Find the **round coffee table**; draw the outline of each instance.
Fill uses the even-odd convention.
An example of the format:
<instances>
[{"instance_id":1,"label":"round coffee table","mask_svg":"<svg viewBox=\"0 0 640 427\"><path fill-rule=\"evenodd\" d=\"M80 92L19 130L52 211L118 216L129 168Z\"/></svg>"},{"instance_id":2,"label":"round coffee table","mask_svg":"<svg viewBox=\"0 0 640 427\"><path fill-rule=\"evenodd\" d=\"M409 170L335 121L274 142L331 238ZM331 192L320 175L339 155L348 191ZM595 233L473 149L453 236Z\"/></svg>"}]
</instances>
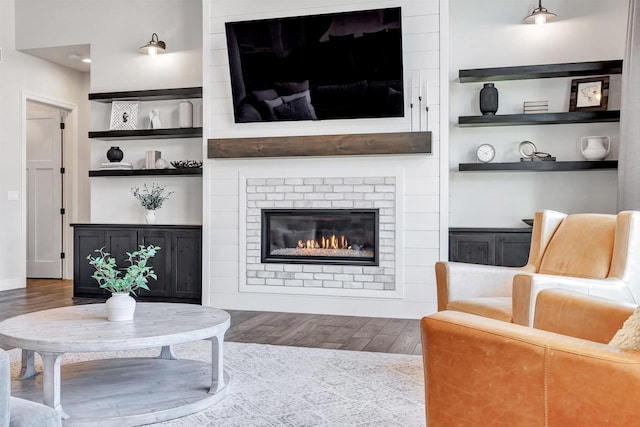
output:
<instances>
[{"instance_id":1,"label":"round coffee table","mask_svg":"<svg viewBox=\"0 0 640 427\"><path fill-rule=\"evenodd\" d=\"M138 303L133 321L107 322L105 304L80 305L41 311L18 316L0 322L0 343L23 349L23 364L22 379L13 383L13 395L44 403L60 412L65 425L84 424L106 426L138 425L172 419L199 411L217 402L226 394L229 377L223 369L223 337L230 324L230 314L218 309L190 304L158 303ZM116 358L90 361L63 365L61 370L61 360L64 353L100 352L141 349L161 346L160 356L153 358ZM175 358L170 345L205 339L212 342L211 363ZM43 363L43 375L38 377L34 365L33 351L41 355Z\"/></svg>"}]
</instances>

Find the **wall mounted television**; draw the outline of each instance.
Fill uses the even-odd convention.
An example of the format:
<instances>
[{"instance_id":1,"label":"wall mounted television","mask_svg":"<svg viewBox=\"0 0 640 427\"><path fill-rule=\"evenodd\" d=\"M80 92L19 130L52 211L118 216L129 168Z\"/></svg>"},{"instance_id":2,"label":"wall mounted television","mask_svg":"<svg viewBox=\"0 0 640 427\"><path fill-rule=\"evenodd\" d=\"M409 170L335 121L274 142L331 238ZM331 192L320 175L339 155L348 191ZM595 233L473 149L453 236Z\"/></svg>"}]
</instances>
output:
<instances>
[{"instance_id":1,"label":"wall mounted television","mask_svg":"<svg viewBox=\"0 0 640 427\"><path fill-rule=\"evenodd\" d=\"M235 123L269 121L404 117L401 11L398 7L381 9L225 23L226 29Z\"/></svg>"}]
</instances>

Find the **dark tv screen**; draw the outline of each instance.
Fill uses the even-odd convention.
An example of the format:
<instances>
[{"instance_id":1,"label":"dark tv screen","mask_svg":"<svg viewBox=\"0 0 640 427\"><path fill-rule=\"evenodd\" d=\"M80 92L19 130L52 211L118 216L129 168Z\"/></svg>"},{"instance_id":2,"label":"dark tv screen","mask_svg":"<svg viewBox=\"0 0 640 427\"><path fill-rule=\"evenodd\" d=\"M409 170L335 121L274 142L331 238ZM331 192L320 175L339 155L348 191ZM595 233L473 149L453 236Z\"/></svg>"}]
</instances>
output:
<instances>
[{"instance_id":1,"label":"dark tv screen","mask_svg":"<svg viewBox=\"0 0 640 427\"><path fill-rule=\"evenodd\" d=\"M401 14L400 8L382 9L226 23L226 31L235 119L236 123L270 121L400 117L404 116Z\"/></svg>"}]
</instances>

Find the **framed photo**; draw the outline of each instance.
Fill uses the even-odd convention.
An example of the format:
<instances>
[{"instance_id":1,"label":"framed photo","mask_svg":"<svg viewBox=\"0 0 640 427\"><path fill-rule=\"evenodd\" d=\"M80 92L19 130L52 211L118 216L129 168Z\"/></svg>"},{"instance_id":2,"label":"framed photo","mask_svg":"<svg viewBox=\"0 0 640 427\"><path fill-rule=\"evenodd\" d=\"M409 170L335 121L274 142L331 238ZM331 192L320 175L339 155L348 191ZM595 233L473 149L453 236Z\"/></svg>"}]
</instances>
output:
<instances>
[{"instance_id":1,"label":"framed photo","mask_svg":"<svg viewBox=\"0 0 640 427\"><path fill-rule=\"evenodd\" d=\"M569 111L588 111L607 110L609 89L609 76L591 78L579 79L572 80L571 87L570 102Z\"/></svg>"},{"instance_id":2,"label":"framed photo","mask_svg":"<svg viewBox=\"0 0 640 427\"><path fill-rule=\"evenodd\" d=\"M112 107L110 125L110 130L136 130L137 128L139 106L138 102L128 102L112 101Z\"/></svg>"}]
</instances>

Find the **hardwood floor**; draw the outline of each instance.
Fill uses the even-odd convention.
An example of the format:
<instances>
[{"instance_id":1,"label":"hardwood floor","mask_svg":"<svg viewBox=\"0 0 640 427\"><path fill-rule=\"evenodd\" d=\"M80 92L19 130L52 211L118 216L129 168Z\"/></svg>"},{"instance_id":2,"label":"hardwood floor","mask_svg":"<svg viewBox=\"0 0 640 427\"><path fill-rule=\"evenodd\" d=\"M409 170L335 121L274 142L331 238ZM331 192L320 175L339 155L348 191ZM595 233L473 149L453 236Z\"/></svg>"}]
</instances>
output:
<instances>
[{"instance_id":1,"label":"hardwood floor","mask_svg":"<svg viewBox=\"0 0 640 427\"><path fill-rule=\"evenodd\" d=\"M421 351L419 320L396 319L287 313L227 310L231 316L231 326L225 337L225 341L324 348L420 355ZM29 312L65 306L96 302L89 299L72 299L72 281L38 279L29 281L26 288L0 292L0 320Z\"/></svg>"}]
</instances>

